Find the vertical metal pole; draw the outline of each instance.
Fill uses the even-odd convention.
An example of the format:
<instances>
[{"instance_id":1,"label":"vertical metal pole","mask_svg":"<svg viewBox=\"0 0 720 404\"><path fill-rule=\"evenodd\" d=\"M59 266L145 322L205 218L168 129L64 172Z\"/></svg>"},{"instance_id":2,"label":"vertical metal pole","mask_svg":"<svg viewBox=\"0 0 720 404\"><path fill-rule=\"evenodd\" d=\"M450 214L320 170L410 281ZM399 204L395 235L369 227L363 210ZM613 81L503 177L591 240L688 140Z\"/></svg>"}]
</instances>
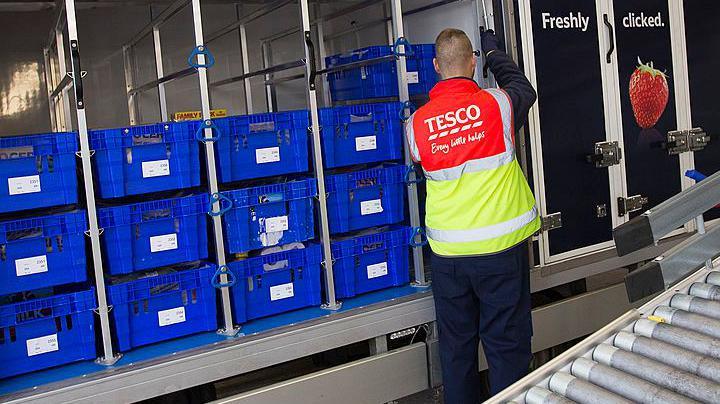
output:
<instances>
[{"instance_id":1,"label":"vertical metal pole","mask_svg":"<svg viewBox=\"0 0 720 404\"><path fill-rule=\"evenodd\" d=\"M326 62L327 52L325 47L324 34L324 21L318 19L316 24L318 43L318 47L320 62L320 69L326 69ZM325 106L332 106L331 101L329 83L327 75L323 75L321 79L322 80L323 100ZM319 16L322 14L318 11L317 15Z\"/></svg>"},{"instance_id":2,"label":"vertical metal pole","mask_svg":"<svg viewBox=\"0 0 720 404\"><path fill-rule=\"evenodd\" d=\"M130 92L134 87L134 79L132 57L132 48L128 46L123 46L123 57L125 78L129 117L130 125L136 125L137 123L136 105L135 100L136 94L131 94Z\"/></svg>"},{"instance_id":3,"label":"vertical metal pole","mask_svg":"<svg viewBox=\"0 0 720 404\"><path fill-rule=\"evenodd\" d=\"M159 26L155 25L153 28L154 52L155 57L157 78L159 79L164 77L164 73L162 55L162 50L160 36ZM169 121L165 88L165 84L161 82L158 86L158 90L161 118L163 122Z\"/></svg>"},{"instance_id":4,"label":"vertical metal pole","mask_svg":"<svg viewBox=\"0 0 720 404\"><path fill-rule=\"evenodd\" d=\"M231 336L237 334L239 328L234 327L232 314L229 287L220 287L222 302L224 329L218 330L220 334ZM201 107L203 120L211 120L209 90L206 67L199 67L198 72L201 100ZM208 177L208 182L211 194L219 193L217 178L214 145L212 141L205 141ZM222 223L221 216L212 216L217 259L217 265L222 266L226 265ZM200 0L192 0L192 5L195 39L196 46L204 46ZM206 61L204 55L200 53L197 57L199 65L204 65ZM212 138L213 134L211 129L205 128L205 138ZM228 282L227 275L223 273L219 276L222 284ZM219 200L213 204L212 209L217 211L221 208Z\"/></svg>"},{"instance_id":5,"label":"vertical metal pole","mask_svg":"<svg viewBox=\"0 0 720 404\"><path fill-rule=\"evenodd\" d=\"M66 57L64 47L64 37L61 23L56 31L56 42L60 72L58 84L62 82L62 80L67 74ZM68 90L66 89L61 90L60 100L62 111L61 130L67 131L72 129L71 111L70 107Z\"/></svg>"},{"instance_id":6,"label":"vertical metal pole","mask_svg":"<svg viewBox=\"0 0 720 404\"><path fill-rule=\"evenodd\" d=\"M244 74L250 72L249 61L247 39L246 28L243 23L239 28L240 43L241 47L242 65L243 68L242 73ZM253 114L254 112L252 95L251 82L249 77L244 80L244 91L246 106L246 114Z\"/></svg>"},{"instance_id":7,"label":"vertical metal pole","mask_svg":"<svg viewBox=\"0 0 720 404\"><path fill-rule=\"evenodd\" d=\"M302 21L306 66L306 77L309 109L310 113L313 144L314 166L317 182L320 219L321 241L323 249L325 281L328 301L322 307L331 310L337 310L341 307L341 303L337 301L334 285L333 263L329 228L327 204L327 195L325 186L323 158L322 154L319 119L316 87L315 80L315 60L309 16L308 0L299 0Z\"/></svg>"},{"instance_id":8,"label":"vertical metal pole","mask_svg":"<svg viewBox=\"0 0 720 404\"><path fill-rule=\"evenodd\" d=\"M411 226L414 228L420 227L420 220L417 184L412 183L415 177L415 173L411 173L410 177L411 183L408 184L408 200ZM407 80L407 68L405 56L397 59L397 69L399 89L399 101L404 102L409 101L409 92ZM415 278L414 286L428 286L425 273L422 248L412 248ZM404 36L404 31L401 0L391 0L391 7L394 37L394 40ZM413 164L408 148L404 147L405 160L406 164Z\"/></svg>"},{"instance_id":9,"label":"vertical metal pole","mask_svg":"<svg viewBox=\"0 0 720 404\"><path fill-rule=\"evenodd\" d=\"M54 131L59 131L56 121L55 110L55 100L52 96L53 89L54 87L52 77L52 71L50 66L51 64L50 60L49 49L45 48L43 51L44 59L44 73L46 84L48 98L48 102L51 124L51 129Z\"/></svg>"},{"instance_id":10,"label":"vertical metal pole","mask_svg":"<svg viewBox=\"0 0 720 404\"><path fill-rule=\"evenodd\" d=\"M269 83L265 84L267 107L267 111L272 112L276 110L275 93L273 85ZM263 62L263 69L270 67L272 62L271 53L271 44L267 41L263 41L261 47ZM271 74L267 74L263 76L265 81L271 80L274 76Z\"/></svg>"},{"instance_id":11,"label":"vertical metal pole","mask_svg":"<svg viewBox=\"0 0 720 404\"><path fill-rule=\"evenodd\" d=\"M696 224L698 234L704 234L706 233L706 229L705 225L704 216L701 214L695 218L695 226ZM712 258L711 258L706 261L706 266L708 270L712 270L713 268L713 262Z\"/></svg>"},{"instance_id":12,"label":"vertical metal pole","mask_svg":"<svg viewBox=\"0 0 720 404\"><path fill-rule=\"evenodd\" d=\"M96 290L98 303L97 311L99 315L103 349L103 356L97 359L99 364L110 365L116 362L119 356L114 356L110 328L109 311L106 294L100 240L100 230L98 226L94 188L91 165L91 151L89 145L82 80L83 73L80 66L78 38L74 0L65 0L65 5L71 56L73 86L75 93L78 133L80 141L80 154L83 172L89 228L87 232L91 241Z\"/></svg>"}]
</instances>

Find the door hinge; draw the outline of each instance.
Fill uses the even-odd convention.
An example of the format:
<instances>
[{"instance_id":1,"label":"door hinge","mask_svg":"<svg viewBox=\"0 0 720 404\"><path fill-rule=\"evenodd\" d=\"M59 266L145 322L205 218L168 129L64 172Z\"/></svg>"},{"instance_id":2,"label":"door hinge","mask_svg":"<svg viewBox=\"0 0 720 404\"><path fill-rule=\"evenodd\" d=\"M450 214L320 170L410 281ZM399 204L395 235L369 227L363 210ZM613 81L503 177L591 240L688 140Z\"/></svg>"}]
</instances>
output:
<instances>
[{"instance_id":1,"label":"door hinge","mask_svg":"<svg viewBox=\"0 0 720 404\"><path fill-rule=\"evenodd\" d=\"M702 128L695 128L688 130L678 130L668 132L665 147L667 150L669 155L676 155L686 152L703 150L710 141L710 138Z\"/></svg>"},{"instance_id":2,"label":"door hinge","mask_svg":"<svg viewBox=\"0 0 720 404\"><path fill-rule=\"evenodd\" d=\"M541 226L541 230L543 232L563 227L562 226L562 220L561 213L560 212L556 213L550 214L549 215L541 218L542 225Z\"/></svg>"},{"instance_id":3,"label":"door hinge","mask_svg":"<svg viewBox=\"0 0 720 404\"><path fill-rule=\"evenodd\" d=\"M618 197L618 213L620 217L624 216L628 213L637 211L642 210L644 205L648 204L648 198L641 195L636 195L626 198L622 197Z\"/></svg>"},{"instance_id":4,"label":"door hinge","mask_svg":"<svg viewBox=\"0 0 720 404\"><path fill-rule=\"evenodd\" d=\"M594 153L586 156L586 160L590 163L594 164L596 168L604 168L619 164L622 157L622 150L616 140L611 142L600 142L595 144Z\"/></svg>"}]
</instances>

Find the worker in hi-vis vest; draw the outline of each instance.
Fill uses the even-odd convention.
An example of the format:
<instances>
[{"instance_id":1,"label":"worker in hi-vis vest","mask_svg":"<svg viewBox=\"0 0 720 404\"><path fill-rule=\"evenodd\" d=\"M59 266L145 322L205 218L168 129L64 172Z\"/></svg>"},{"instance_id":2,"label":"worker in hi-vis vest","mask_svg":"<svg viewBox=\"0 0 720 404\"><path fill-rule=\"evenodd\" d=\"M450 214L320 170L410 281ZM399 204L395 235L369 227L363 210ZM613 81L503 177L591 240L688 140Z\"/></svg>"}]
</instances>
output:
<instances>
[{"instance_id":1,"label":"worker in hi-vis vest","mask_svg":"<svg viewBox=\"0 0 720 404\"><path fill-rule=\"evenodd\" d=\"M413 159L422 166L427 182L426 216L425 220L427 237L432 251L431 269L438 327L445 400L449 404L476 403L481 400L478 367L478 344L481 340L489 367L490 393L497 393L526 374L531 360L531 337L532 333L527 240L541 227L535 200L516 158L514 131L524 124L530 107L536 101L536 94L531 84L508 55L499 49L499 41L492 31L482 31L481 43L488 65L500 88L481 89L473 79L476 67L476 60L470 40L462 30L446 29L436 39L435 69L442 78L430 92L430 101L410 116L406 126L406 137Z\"/></svg>"}]
</instances>

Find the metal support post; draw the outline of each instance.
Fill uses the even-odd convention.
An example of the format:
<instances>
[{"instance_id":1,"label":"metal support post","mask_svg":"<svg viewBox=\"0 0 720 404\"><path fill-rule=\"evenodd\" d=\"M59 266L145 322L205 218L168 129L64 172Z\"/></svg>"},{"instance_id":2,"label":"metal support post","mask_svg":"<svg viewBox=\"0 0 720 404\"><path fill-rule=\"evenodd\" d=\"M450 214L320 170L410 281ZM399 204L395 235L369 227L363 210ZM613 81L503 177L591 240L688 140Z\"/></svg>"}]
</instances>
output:
<instances>
[{"instance_id":1,"label":"metal support post","mask_svg":"<svg viewBox=\"0 0 720 404\"><path fill-rule=\"evenodd\" d=\"M153 29L154 51L156 65L157 79L164 77L162 54L162 49L161 44L159 27L154 25ZM169 121L165 88L165 84L161 82L158 86L158 91L160 107L161 117L162 121L166 122Z\"/></svg>"},{"instance_id":2,"label":"metal support post","mask_svg":"<svg viewBox=\"0 0 720 404\"><path fill-rule=\"evenodd\" d=\"M475 0L477 19L477 25L485 28L486 29L494 29L495 25L492 5L489 9L484 0ZM483 88L496 87L497 85L492 74L488 71L488 78L484 77L484 67L486 62L484 54L484 50L480 49L483 51L483 56L478 59L478 68L479 74L477 74L478 81ZM481 48L481 39L479 29L476 34L476 37L478 48ZM502 33L497 34L501 35Z\"/></svg>"},{"instance_id":3,"label":"metal support post","mask_svg":"<svg viewBox=\"0 0 720 404\"><path fill-rule=\"evenodd\" d=\"M299 0L302 23L306 65L306 73L308 100L311 122L311 131L313 143L314 168L317 180L321 238L324 261L323 260L325 282L327 294L327 302L322 307L329 310L339 310L342 304L337 301L334 285L333 258L332 257L327 205L327 196L324 175L324 168L321 143L316 85L315 81L317 70L315 51L311 32L308 5L308 0Z\"/></svg>"},{"instance_id":4,"label":"metal support post","mask_svg":"<svg viewBox=\"0 0 720 404\"><path fill-rule=\"evenodd\" d=\"M241 50L242 66L242 75L250 72L247 40L247 36L245 24L239 25L239 37ZM253 114L253 107L252 92L250 78L243 79L243 85L246 107L246 114Z\"/></svg>"},{"instance_id":5,"label":"metal support post","mask_svg":"<svg viewBox=\"0 0 720 404\"><path fill-rule=\"evenodd\" d=\"M54 87L53 73L51 69L51 62L49 50L48 48L43 49L44 63L44 73L46 84L49 104L48 102L51 124L51 129L54 131L59 131L56 121L55 108L55 98L51 95Z\"/></svg>"},{"instance_id":6,"label":"metal support post","mask_svg":"<svg viewBox=\"0 0 720 404\"><path fill-rule=\"evenodd\" d=\"M101 232L98 226L93 179L91 165L91 152L89 143L82 80L84 73L81 68L79 56L79 49L74 0L65 0L65 6L67 21L70 49L73 86L75 94L76 109L80 147L80 156L82 164L89 228L87 232L91 240L91 245L98 305L97 312L100 318L100 325L102 338L103 354L96 362L106 365L113 365L120 357L114 355L110 329L109 310L107 302L101 250L99 237Z\"/></svg>"},{"instance_id":7,"label":"metal support post","mask_svg":"<svg viewBox=\"0 0 720 404\"><path fill-rule=\"evenodd\" d=\"M269 73L264 75L266 95L267 112L272 112L276 110L276 103L274 85L269 82L273 79L273 74ZM261 49L263 62L263 69L267 69L268 67L272 66L271 47L269 42L266 41L262 43Z\"/></svg>"},{"instance_id":8,"label":"metal support post","mask_svg":"<svg viewBox=\"0 0 720 404\"><path fill-rule=\"evenodd\" d=\"M421 224L420 219L417 186L413 181L415 180L415 173L411 171L408 186L408 197L410 220L412 228L418 228ZM397 69L399 89L399 98L400 102L409 102L409 92L407 78L407 67L405 57L399 57L397 61ZM421 247L413 248L413 259L415 280L413 285L423 287L428 285L425 275L423 259L423 252ZM391 7L394 37L394 41L404 36L404 32L402 8L401 0L391 0ZM405 162L407 165L413 164L408 148L404 146Z\"/></svg>"},{"instance_id":9,"label":"metal support post","mask_svg":"<svg viewBox=\"0 0 720 404\"><path fill-rule=\"evenodd\" d=\"M59 97L62 109L60 124L62 131L68 131L72 129L71 111L70 106L68 91L67 87L63 88ZM56 41L58 60L60 72L60 81L58 84L62 83L62 79L67 75L66 57L64 47L64 37L62 28L56 29Z\"/></svg>"},{"instance_id":10,"label":"metal support post","mask_svg":"<svg viewBox=\"0 0 720 404\"><path fill-rule=\"evenodd\" d=\"M696 217L695 221L697 229L698 234L706 234L706 229L705 225L704 216L700 215ZM710 258L706 261L706 266L708 270L712 270L713 268L713 260L714 259Z\"/></svg>"},{"instance_id":11,"label":"metal support post","mask_svg":"<svg viewBox=\"0 0 720 404\"><path fill-rule=\"evenodd\" d=\"M136 101L136 94L131 91L134 87L134 79L132 57L133 49L129 46L123 46L123 58L125 78L127 99L128 105L129 121L130 125L135 125L138 123L135 99Z\"/></svg>"},{"instance_id":12,"label":"metal support post","mask_svg":"<svg viewBox=\"0 0 720 404\"><path fill-rule=\"evenodd\" d=\"M326 68L326 61L327 53L325 45L324 36L324 24L322 20L318 20L316 25L318 44L318 49L320 61L320 67L322 71ZM331 106L332 103L330 95L329 80L327 79L327 75L322 75L322 85L324 105L327 106ZM318 11L317 15L320 15L319 9Z\"/></svg>"},{"instance_id":13,"label":"metal support post","mask_svg":"<svg viewBox=\"0 0 720 404\"><path fill-rule=\"evenodd\" d=\"M202 67L206 62L205 54L199 53L197 62L201 67L197 68L200 90L202 116L204 121L210 120L210 101L206 67ZM220 288L223 313L223 329L218 331L221 335L234 336L240 330L233 325L233 321L229 287L225 286ZM214 148L214 141L205 141L208 181L210 193L214 195L219 193ZM214 235L218 266L222 267L226 265L225 249L223 235L222 220L220 215L212 216ZM193 21L196 47L204 46L200 0L192 0ZM214 135L211 128L204 128L205 139L212 139ZM222 203L218 200L212 204L213 211L220 211ZM228 284L228 276L225 272L220 277L220 284Z\"/></svg>"},{"instance_id":14,"label":"metal support post","mask_svg":"<svg viewBox=\"0 0 720 404\"><path fill-rule=\"evenodd\" d=\"M382 354L388 352L387 336L383 334L374 338L369 340L370 355L375 355Z\"/></svg>"}]
</instances>

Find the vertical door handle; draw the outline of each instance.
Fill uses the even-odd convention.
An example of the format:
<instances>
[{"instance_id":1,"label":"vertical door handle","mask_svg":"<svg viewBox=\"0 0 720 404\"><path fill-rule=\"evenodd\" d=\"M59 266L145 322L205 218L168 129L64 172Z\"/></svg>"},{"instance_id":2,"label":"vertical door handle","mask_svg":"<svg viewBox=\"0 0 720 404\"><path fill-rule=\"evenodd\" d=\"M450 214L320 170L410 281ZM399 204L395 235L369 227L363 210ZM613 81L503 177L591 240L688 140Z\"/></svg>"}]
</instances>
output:
<instances>
[{"instance_id":1,"label":"vertical door handle","mask_svg":"<svg viewBox=\"0 0 720 404\"><path fill-rule=\"evenodd\" d=\"M610 46L606 55L606 62L609 64L612 60L612 55L615 50L615 45L614 30L612 25L609 20L608 14L603 14L603 18L604 24L608 30Z\"/></svg>"}]
</instances>

